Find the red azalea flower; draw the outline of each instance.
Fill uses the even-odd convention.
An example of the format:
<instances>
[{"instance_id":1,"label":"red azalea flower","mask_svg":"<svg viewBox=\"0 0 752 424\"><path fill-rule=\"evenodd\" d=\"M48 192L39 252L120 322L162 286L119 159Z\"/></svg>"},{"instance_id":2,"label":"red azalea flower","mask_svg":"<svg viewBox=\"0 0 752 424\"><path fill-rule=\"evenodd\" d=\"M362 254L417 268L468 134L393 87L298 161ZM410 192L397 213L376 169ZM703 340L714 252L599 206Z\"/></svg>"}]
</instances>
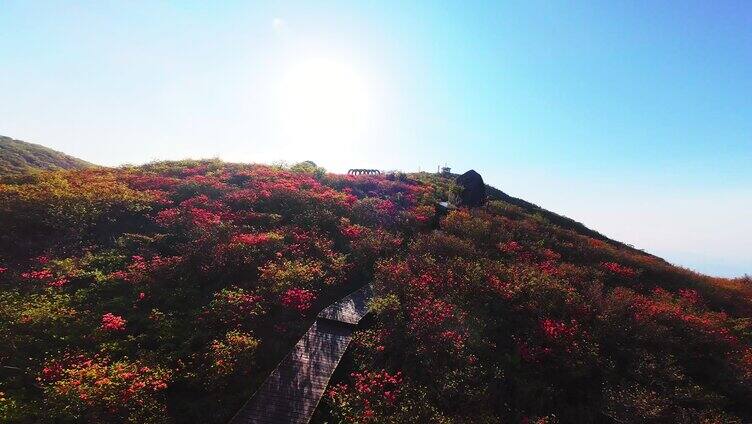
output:
<instances>
[{"instance_id":1,"label":"red azalea flower","mask_svg":"<svg viewBox=\"0 0 752 424\"><path fill-rule=\"evenodd\" d=\"M106 331L121 331L125 330L126 320L119 316L111 313L107 313L102 316L100 328Z\"/></svg>"},{"instance_id":2,"label":"red azalea flower","mask_svg":"<svg viewBox=\"0 0 752 424\"><path fill-rule=\"evenodd\" d=\"M288 289L281 297L282 304L290 308L295 309L302 313L306 312L311 306L316 297L315 294L308 290L302 289Z\"/></svg>"},{"instance_id":3,"label":"red azalea flower","mask_svg":"<svg viewBox=\"0 0 752 424\"><path fill-rule=\"evenodd\" d=\"M601 264L603 268L615 274L628 278L632 278L636 276L636 271L630 267L624 266L614 262L605 262Z\"/></svg>"}]
</instances>

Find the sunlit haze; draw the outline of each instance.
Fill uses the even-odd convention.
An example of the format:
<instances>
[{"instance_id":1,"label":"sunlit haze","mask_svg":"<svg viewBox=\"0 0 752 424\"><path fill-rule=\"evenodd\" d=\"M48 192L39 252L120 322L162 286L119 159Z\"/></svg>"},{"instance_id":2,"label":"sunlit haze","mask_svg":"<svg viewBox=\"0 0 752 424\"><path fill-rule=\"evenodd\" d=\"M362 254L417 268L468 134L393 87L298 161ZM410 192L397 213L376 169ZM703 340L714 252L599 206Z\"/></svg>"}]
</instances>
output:
<instances>
[{"instance_id":1,"label":"sunlit haze","mask_svg":"<svg viewBox=\"0 0 752 424\"><path fill-rule=\"evenodd\" d=\"M752 271L752 6L745 2L683 2L678 4L646 2L416 2L256 2L51 2L3 1L0 6L0 135L40 144L101 165L137 164L159 159L216 158L238 162L313 161L333 172L364 168L434 171L445 164L460 172L475 168L490 185L574 219L609 236L665 258L673 263L713 275L736 276Z\"/></svg>"},{"instance_id":2,"label":"sunlit haze","mask_svg":"<svg viewBox=\"0 0 752 424\"><path fill-rule=\"evenodd\" d=\"M326 58L313 58L304 60L294 65L283 74L282 78L274 88L278 97L275 107L276 117L275 124L283 134L284 144L290 157L315 157L322 150L346 162L351 147L356 145L364 137L373 112L369 107L370 100L367 83L359 73L349 64Z\"/></svg>"}]
</instances>

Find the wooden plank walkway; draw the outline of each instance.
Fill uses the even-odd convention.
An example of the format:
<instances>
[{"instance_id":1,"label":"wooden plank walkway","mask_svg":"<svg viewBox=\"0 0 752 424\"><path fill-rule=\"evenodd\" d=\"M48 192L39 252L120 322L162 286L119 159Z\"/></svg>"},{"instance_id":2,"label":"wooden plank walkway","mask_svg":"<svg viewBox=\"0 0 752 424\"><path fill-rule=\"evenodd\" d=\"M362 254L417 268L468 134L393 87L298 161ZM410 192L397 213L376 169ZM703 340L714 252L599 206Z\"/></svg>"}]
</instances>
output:
<instances>
[{"instance_id":1,"label":"wooden plank walkway","mask_svg":"<svg viewBox=\"0 0 752 424\"><path fill-rule=\"evenodd\" d=\"M346 351L356 325L368 312L367 303L372 295L371 286L367 285L320 312L312 326L271 374L254 395L241 409L229 423L234 424L285 424L289 423L304 424L309 422L337 365Z\"/></svg>"},{"instance_id":2,"label":"wooden plank walkway","mask_svg":"<svg viewBox=\"0 0 752 424\"><path fill-rule=\"evenodd\" d=\"M370 285L367 285L362 288L350 294L338 302L331 305L320 312L317 317L319 318L346 323L354 325L358 324L368 311L367 302L372 298L372 290Z\"/></svg>"}]
</instances>

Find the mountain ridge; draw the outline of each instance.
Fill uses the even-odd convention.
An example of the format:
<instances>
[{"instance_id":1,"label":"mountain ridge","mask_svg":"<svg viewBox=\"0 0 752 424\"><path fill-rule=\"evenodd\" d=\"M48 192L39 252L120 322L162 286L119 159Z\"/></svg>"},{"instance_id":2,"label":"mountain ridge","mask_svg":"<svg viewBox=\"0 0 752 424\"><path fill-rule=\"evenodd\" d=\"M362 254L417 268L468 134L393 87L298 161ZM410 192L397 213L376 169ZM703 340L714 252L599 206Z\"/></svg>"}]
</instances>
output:
<instances>
[{"instance_id":1,"label":"mountain ridge","mask_svg":"<svg viewBox=\"0 0 752 424\"><path fill-rule=\"evenodd\" d=\"M353 332L353 341L314 416L313 423L392 422L521 422L532 423L579 422L751 422L752 410L752 285L748 279L713 278L673 266L664 260L602 237L577 222L493 190L484 206L439 209L458 189L453 177L427 173L350 176L328 173L310 163L287 166L227 163L217 160L184 160L130 166L36 173L0 183L0 361L13 369L2 369L0 421L27 423L40 422L228 422L302 335L320 310L363 284L372 283L371 315Z\"/></svg>"},{"instance_id":2,"label":"mountain ridge","mask_svg":"<svg viewBox=\"0 0 752 424\"><path fill-rule=\"evenodd\" d=\"M20 174L35 170L78 169L95 167L95 165L86 161L52 149L39 144L31 143L15 139L5 136L0 136L0 175L16 174Z\"/></svg>"}]
</instances>

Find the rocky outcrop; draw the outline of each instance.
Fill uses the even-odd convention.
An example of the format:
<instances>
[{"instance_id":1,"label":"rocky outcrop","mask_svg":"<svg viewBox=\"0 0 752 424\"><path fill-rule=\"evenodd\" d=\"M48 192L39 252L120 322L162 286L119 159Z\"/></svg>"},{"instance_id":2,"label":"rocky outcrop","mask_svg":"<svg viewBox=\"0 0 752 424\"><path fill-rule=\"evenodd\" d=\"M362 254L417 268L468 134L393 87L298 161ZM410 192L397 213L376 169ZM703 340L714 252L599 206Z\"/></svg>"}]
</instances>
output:
<instances>
[{"instance_id":1,"label":"rocky outcrop","mask_svg":"<svg viewBox=\"0 0 752 424\"><path fill-rule=\"evenodd\" d=\"M460 198L459 204L462 206L471 207L476 207L484 205L486 201L486 188L483 180L480 174L473 170L471 170L457 177L455 181L457 185L461 187Z\"/></svg>"}]
</instances>

